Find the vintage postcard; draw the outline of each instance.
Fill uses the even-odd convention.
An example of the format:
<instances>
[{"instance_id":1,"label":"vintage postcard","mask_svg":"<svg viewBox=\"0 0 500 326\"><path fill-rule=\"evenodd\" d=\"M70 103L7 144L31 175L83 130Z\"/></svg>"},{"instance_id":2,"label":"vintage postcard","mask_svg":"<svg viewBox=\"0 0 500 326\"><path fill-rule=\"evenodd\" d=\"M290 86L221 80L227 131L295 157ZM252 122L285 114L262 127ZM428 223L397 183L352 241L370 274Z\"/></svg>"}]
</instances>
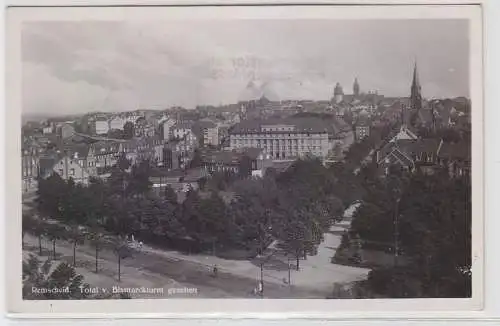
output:
<instances>
[{"instance_id":1,"label":"vintage postcard","mask_svg":"<svg viewBox=\"0 0 500 326\"><path fill-rule=\"evenodd\" d=\"M481 310L483 298L483 173L482 26L480 5L407 6L275 6L54 7L50 8L11 7L7 10L8 184L9 311L14 314L38 314L43 316L144 313L166 316L269 316L278 312L290 316L358 316L382 311L431 313Z\"/></svg>"}]
</instances>

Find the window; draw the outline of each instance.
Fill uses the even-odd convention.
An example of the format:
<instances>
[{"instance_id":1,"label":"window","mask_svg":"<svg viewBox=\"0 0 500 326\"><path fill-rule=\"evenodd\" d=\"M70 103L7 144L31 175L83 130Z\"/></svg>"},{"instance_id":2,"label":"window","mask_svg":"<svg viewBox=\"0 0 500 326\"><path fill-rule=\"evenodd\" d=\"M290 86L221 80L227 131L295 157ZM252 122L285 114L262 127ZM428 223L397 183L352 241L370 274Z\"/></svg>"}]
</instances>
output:
<instances>
[{"instance_id":1,"label":"window","mask_svg":"<svg viewBox=\"0 0 500 326\"><path fill-rule=\"evenodd\" d=\"M70 175L74 176L75 174L75 169L73 168L71 169L70 170Z\"/></svg>"}]
</instances>

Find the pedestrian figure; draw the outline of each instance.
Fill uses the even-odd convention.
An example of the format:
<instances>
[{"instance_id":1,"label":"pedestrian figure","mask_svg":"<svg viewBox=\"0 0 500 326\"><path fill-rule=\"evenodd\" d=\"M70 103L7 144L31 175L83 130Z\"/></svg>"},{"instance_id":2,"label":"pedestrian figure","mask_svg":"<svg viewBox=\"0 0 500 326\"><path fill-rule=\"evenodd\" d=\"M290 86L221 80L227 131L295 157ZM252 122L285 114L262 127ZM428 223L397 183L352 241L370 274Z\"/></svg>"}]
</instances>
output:
<instances>
[{"instance_id":1,"label":"pedestrian figure","mask_svg":"<svg viewBox=\"0 0 500 326\"><path fill-rule=\"evenodd\" d=\"M217 277L218 270L217 265L214 265L213 270L214 277Z\"/></svg>"}]
</instances>

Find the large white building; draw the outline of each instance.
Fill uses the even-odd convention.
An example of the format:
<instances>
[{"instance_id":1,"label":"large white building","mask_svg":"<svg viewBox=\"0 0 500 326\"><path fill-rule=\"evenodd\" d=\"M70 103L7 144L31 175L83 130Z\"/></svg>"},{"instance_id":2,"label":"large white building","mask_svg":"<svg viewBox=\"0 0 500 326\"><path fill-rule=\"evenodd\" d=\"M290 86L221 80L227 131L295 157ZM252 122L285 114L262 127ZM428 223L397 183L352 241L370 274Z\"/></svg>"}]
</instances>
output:
<instances>
[{"instance_id":1,"label":"large white building","mask_svg":"<svg viewBox=\"0 0 500 326\"><path fill-rule=\"evenodd\" d=\"M171 119L172 118L165 117L160 120L159 123L162 133L162 135L164 140L168 140L173 136L173 132L172 127L176 124L175 120Z\"/></svg>"},{"instance_id":2,"label":"large white building","mask_svg":"<svg viewBox=\"0 0 500 326\"><path fill-rule=\"evenodd\" d=\"M119 116L115 116L112 120L111 118L109 125L110 125L110 129L123 130L124 126L126 121L120 117Z\"/></svg>"},{"instance_id":3,"label":"large white building","mask_svg":"<svg viewBox=\"0 0 500 326\"><path fill-rule=\"evenodd\" d=\"M110 128L109 122L107 119L103 118L97 118L95 122L95 131L97 135L101 135L106 134L109 132Z\"/></svg>"},{"instance_id":4,"label":"large white building","mask_svg":"<svg viewBox=\"0 0 500 326\"><path fill-rule=\"evenodd\" d=\"M308 154L322 158L326 158L337 143L341 141L343 131L340 127L336 120L328 119L323 119L316 117L297 117L277 120L247 120L235 125L230 132L230 149L247 148L262 148L265 154L269 154L273 160L289 160L298 158Z\"/></svg>"}]
</instances>

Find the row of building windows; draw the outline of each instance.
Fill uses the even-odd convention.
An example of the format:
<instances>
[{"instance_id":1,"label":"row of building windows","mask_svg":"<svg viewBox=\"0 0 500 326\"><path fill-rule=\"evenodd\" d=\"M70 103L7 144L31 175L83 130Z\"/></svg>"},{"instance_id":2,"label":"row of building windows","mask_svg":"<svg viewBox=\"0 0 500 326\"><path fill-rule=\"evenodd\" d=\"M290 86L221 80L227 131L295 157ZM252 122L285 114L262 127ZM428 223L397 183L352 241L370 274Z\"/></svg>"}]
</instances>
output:
<instances>
[{"instance_id":1,"label":"row of building windows","mask_svg":"<svg viewBox=\"0 0 500 326\"><path fill-rule=\"evenodd\" d=\"M305 138L314 137L327 138L327 133L291 133L285 134L281 133L277 134L267 133L257 133L253 134L233 134L230 136L237 138L260 138L264 137L269 138L288 138L292 137Z\"/></svg>"},{"instance_id":2,"label":"row of building windows","mask_svg":"<svg viewBox=\"0 0 500 326\"><path fill-rule=\"evenodd\" d=\"M295 144L299 143L299 142L303 144L306 143L316 144L320 144L327 141L326 139L308 139L310 140L298 139L246 139L233 139L232 142L235 143L246 143L244 144L253 143L258 143L256 144L265 143L263 144L270 143L281 143L285 142L290 143L295 143Z\"/></svg>"},{"instance_id":3,"label":"row of building windows","mask_svg":"<svg viewBox=\"0 0 500 326\"><path fill-rule=\"evenodd\" d=\"M75 170L76 169L72 168L70 170L69 168L68 175L71 176L75 176ZM64 176L64 171L61 167L59 170L58 168L58 173L62 176Z\"/></svg>"},{"instance_id":4,"label":"row of building windows","mask_svg":"<svg viewBox=\"0 0 500 326\"><path fill-rule=\"evenodd\" d=\"M287 159L294 158L298 157L307 153L312 154L317 156L321 156L321 154L320 152L310 151L304 153L276 151L271 151L266 154L269 154L272 158L277 159Z\"/></svg>"},{"instance_id":5,"label":"row of building windows","mask_svg":"<svg viewBox=\"0 0 500 326\"><path fill-rule=\"evenodd\" d=\"M260 148L268 146L272 147L273 146L279 147L280 146L284 146L305 147L327 147L328 145L329 144L318 142L313 143L309 142L305 143L289 142L250 142L235 141L231 142L231 147L255 147Z\"/></svg>"}]
</instances>

